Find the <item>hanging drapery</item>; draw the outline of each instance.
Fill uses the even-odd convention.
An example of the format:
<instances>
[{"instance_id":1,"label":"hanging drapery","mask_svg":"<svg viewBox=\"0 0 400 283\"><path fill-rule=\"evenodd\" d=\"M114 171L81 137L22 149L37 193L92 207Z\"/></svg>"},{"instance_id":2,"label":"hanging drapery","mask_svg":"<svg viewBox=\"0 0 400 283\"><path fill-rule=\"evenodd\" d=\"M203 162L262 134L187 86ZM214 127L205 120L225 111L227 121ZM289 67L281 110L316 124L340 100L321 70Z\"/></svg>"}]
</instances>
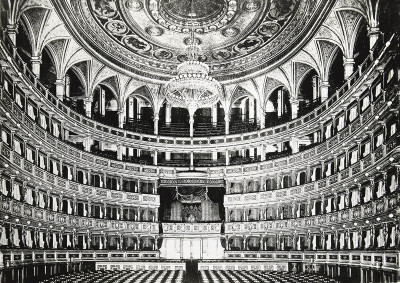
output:
<instances>
[{"instance_id":1,"label":"hanging drapery","mask_svg":"<svg viewBox=\"0 0 400 283\"><path fill-rule=\"evenodd\" d=\"M39 234L39 246L40 248L44 248L44 243L45 245L44 240L44 232L40 231Z\"/></svg>"},{"instance_id":2,"label":"hanging drapery","mask_svg":"<svg viewBox=\"0 0 400 283\"><path fill-rule=\"evenodd\" d=\"M12 192L12 194L11 194L13 198L19 201L21 200L20 185L18 183L14 182Z\"/></svg>"},{"instance_id":3,"label":"hanging drapery","mask_svg":"<svg viewBox=\"0 0 400 283\"><path fill-rule=\"evenodd\" d=\"M52 196L52 209L55 213L56 212L58 211L58 207L57 198L54 196Z\"/></svg>"},{"instance_id":4,"label":"hanging drapery","mask_svg":"<svg viewBox=\"0 0 400 283\"><path fill-rule=\"evenodd\" d=\"M56 233L52 233L52 247L53 249L57 249L58 247L57 237Z\"/></svg>"},{"instance_id":5,"label":"hanging drapery","mask_svg":"<svg viewBox=\"0 0 400 283\"><path fill-rule=\"evenodd\" d=\"M25 243L27 247L31 248L33 247L32 232L30 230L26 230L25 233Z\"/></svg>"}]
</instances>

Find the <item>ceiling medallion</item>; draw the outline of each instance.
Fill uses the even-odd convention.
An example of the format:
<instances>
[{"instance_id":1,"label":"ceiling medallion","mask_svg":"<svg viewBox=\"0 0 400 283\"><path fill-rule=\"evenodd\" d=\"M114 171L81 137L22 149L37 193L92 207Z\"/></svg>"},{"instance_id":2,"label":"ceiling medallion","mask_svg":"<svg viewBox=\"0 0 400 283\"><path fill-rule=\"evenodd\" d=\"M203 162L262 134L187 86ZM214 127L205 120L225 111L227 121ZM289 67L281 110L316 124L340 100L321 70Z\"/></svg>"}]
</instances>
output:
<instances>
[{"instance_id":1,"label":"ceiling medallion","mask_svg":"<svg viewBox=\"0 0 400 283\"><path fill-rule=\"evenodd\" d=\"M262 24L261 24L259 28L258 27L258 31L261 35L266 36L271 36L278 32L280 28L280 26L278 23L272 22L266 22Z\"/></svg>"},{"instance_id":2,"label":"ceiling medallion","mask_svg":"<svg viewBox=\"0 0 400 283\"><path fill-rule=\"evenodd\" d=\"M141 52L145 52L150 50L151 48L151 44L150 46L147 42L135 35L131 35L124 37L122 40L126 46L127 46L136 51Z\"/></svg>"},{"instance_id":3,"label":"ceiling medallion","mask_svg":"<svg viewBox=\"0 0 400 283\"><path fill-rule=\"evenodd\" d=\"M201 34L211 32L224 27L230 22L232 21L237 12L237 0L193 0L189 1L185 0L147 0L148 10L151 17L162 26L170 30L183 33L188 33L191 25L196 25L196 33Z\"/></svg>"},{"instance_id":4,"label":"ceiling medallion","mask_svg":"<svg viewBox=\"0 0 400 283\"><path fill-rule=\"evenodd\" d=\"M227 28L223 30L221 31L223 32L221 32L223 36L228 37L234 37L239 34L240 30L236 27L231 27Z\"/></svg>"},{"instance_id":5,"label":"ceiling medallion","mask_svg":"<svg viewBox=\"0 0 400 283\"><path fill-rule=\"evenodd\" d=\"M152 36L161 36L164 32L165 31L161 28L153 26L149 27L148 27L145 29L148 34Z\"/></svg>"},{"instance_id":6,"label":"ceiling medallion","mask_svg":"<svg viewBox=\"0 0 400 283\"><path fill-rule=\"evenodd\" d=\"M119 36L124 34L127 33L128 29L125 23L121 21L115 20L109 20L105 25L106 29L108 30L113 34Z\"/></svg>"},{"instance_id":7,"label":"ceiling medallion","mask_svg":"<svg viewBox=\"0 0 400 283\"><path fill-rule=\"evenodd\" d=\"M202 43L201 39L196 37L192 39L192 37L188 37L183 39L185 40L183 41L185 45L191 45L193 42L192 42L194 39L194 42L196 45L200 45Z\"/></svg>"},{"instance_id":8,"label":"ceiling medallion","mask_svg":"<svg viewBox=\"0 0 400 283\"><path fill-rule=\"evenodd\" d=\"M93 10L100 18L107 19L112 18L116 16L118 12L117 11L116 3L112 1L107 1L109 2L91 0L91 5L92 3Z\"/></svg>"},{"instance_id":9,"label":"ceiling medallion","mask_svg":"<svg viewBox=\"0 0 400 283\"><path fill-rule=\"evenodd\" d=\"M249 0L244 3L243 8L246 11L253 12L258 10L259 8L260 10L261 5L259 1L257 0Z\"/></svg>"},{"instance_id":10,"label":"ceiling medallion","mask_svg":"<svg viewBox=\"0 0 400 283\"><path fill-rule=\"evenodd\" d=\"M231 52L229 50L225 49L221 50L219 50L214 52L212 55L213 58L220 61L228 60L231 56Z\"/></svg>"},{"instance_id":11,"label":"ceiling medallion","mask_svg":"<svg viewBox=\"0 0 400 283\"><path fill-rule=\"evenodd\" d=\"M143 3L139 0L128 0L126 3L126 7L131 10L135 11L139 11L143 9Z\"/></svg>"},{"instance_id":12,"label":"ceiling medallion","mask_svg":"<svg viewBox=\"0 0 400 283\"><path fill-rule=\"evenodd\" d=\"M174 106L177 107L187 108L191 117L192 117L198 108L210 107L219 101L222 94L222 85L208 74L210 70L208 65L197 60L199 56L200 50L194 38L194 31L192 28L192 43L188 50L188 54L189 60L182 63L177 67L178 75L170 80L165 87L166 98L169 103Z\"/></svg>"},{"instance_id":13,"label":"ceiling medallion","mask_svg":"<svg viewBox=\"0 0 400 283\"><path fill-rule=\"evenodd\" d=\"M161 59L166 60L171 59L173 56L172 52L171 52L167 50L162 49L154 51L154 54L153 54L157 59Z\"/></svg>"}]
</instances>

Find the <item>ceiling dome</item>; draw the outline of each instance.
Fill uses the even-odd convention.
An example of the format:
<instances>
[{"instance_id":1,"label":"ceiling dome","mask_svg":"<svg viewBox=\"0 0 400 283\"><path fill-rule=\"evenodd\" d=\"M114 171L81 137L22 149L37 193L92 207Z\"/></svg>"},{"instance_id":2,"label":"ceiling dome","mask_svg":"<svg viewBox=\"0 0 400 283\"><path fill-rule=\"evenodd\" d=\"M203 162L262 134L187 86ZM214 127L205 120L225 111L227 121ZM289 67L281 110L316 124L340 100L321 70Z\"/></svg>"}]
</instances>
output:
<instances>
[{"instance_id":1,"label":"ceiling dome","mask_svg":"<svg viewBox=\"0 0 400 283\"><path fill-rule=\"evenodd\" d=\"M212 22L216 20L222 13L228 5L225 0L160 0L160 10L167 14L169 17L179 23L186 25L192 22L198 23L205 22Z\"/></svg>"},{"instance_id":2,"label":"ceiling dome","mask_svg":"<svg viewBox=\"0 0 400 283\"><path fill-rule=\"evenodd\" d=\"M177 73L177 66L188 59L185 51L193 39L200 48L199 56L196 60L207 63L210 67L210 74L220 81L242 77L270 67L298 51L314 33L328 13L334 0L246 0L242 1L230 0L70 0L70 7L61 0L54 0L56 8L65 20L65 24L82 46L86 46L92 55L105 63L151 79L168 80ZM193 25L195 34L194 39L189 35Z\"/></svg>"}]
</instances>

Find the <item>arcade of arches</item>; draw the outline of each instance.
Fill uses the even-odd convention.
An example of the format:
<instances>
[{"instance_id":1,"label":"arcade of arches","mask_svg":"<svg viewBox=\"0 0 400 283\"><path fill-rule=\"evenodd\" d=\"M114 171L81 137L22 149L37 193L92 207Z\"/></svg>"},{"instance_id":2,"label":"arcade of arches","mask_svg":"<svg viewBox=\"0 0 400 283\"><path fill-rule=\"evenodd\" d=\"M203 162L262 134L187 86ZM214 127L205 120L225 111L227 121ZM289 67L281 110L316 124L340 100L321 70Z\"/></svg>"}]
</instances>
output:
<instances>
[{"instance_id":1,"label":"arcade of arches","mask_svg":"<svg viewBox=\"0 0 400 283\"><path fill-rule=\"evenodd\" d=\"M283 278L290 272L307 274L308 282L343 282L350 277L363 282L396 282L400 277L400 192L400 137L397 132L400 125L400 3L396 0L173 0L1 0L0 13L0 282L24 281L33 278L47 282L61 278L72 281L106 274L106 270L113 270L112 281L123 278L148 282L242 282L263 282L281 271ZM168 100L166 84L178 75L176 68L189 60L209 69L208 84L213 77L221 86L217 102L191 111ZM319 273L317 280L308 273ZM199 72L193 78L204 78Z\"/></svg>"}]
</instances>

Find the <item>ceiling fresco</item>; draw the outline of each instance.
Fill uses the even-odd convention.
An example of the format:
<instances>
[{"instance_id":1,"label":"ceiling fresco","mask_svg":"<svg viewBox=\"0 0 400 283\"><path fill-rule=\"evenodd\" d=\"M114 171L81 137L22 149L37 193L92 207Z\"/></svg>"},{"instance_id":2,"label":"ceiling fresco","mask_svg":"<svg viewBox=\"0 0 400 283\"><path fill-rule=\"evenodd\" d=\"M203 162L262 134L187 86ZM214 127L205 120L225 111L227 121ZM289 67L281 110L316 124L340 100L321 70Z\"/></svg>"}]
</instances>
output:
<instances>
[{"instance_id":1,"label":"ceiling fresco","mask_svg":"<svg viewBox=\"0 0 400 283\"><path fill-rule=\"evenodd\" d=\"M176 68L178 64L188 59L187 49L192 42L191 32L194 32L194 40L200 49L198 61L206 62L210 67L212 75L221 80L242 76L267 67L300 48L299 42L311 35L313 29L329 10L330 0L177 0L70 0L70 14L63 4L56 5L68 24L68 28L76 35L82 44L92 50L91 54L102 60L107 60L117 66L140 75L157 79L166 80L176 73Z\"/></svg>"}]
</instances>

